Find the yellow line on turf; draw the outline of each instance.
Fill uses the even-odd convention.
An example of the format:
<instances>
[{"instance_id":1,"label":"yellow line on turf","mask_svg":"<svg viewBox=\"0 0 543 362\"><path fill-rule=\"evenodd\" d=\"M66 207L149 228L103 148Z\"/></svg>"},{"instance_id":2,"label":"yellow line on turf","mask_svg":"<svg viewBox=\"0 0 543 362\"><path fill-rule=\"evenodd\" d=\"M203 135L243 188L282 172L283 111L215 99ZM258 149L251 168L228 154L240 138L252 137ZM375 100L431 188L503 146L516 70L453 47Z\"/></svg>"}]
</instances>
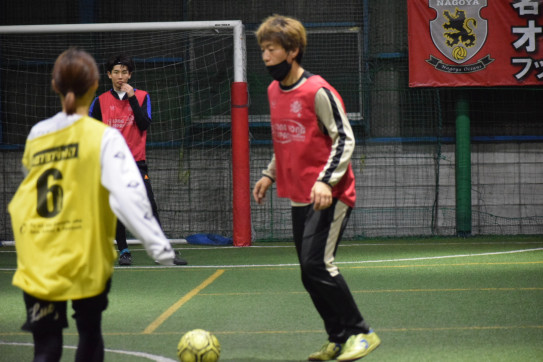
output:
<instances>
[{"instance_id":1,"label":"yellow line on turf","mask_svg":"<svg viewBox=\"0 0 543 362\"><path fill-rule=\"evenodd\" d=\"M482 266L521 265L526 265L543 264L543 261L530 261L528 262L480 262L460 263L438 264L416 264L394 265L380 265L370 266L366 265L362 266L342 266L342 269L348 268L351 269L372 269L383 268L388 269L399 268L397 269L405 268L442 267L467 266ZM350 262L354 264L356 262ZM363 261L359 262L362 263Z\"/></svg>"},{"instance_id":2,"label":"yellow line on turf","mask_svg":"<svg viewBox=\"0 0 543 362\"><path fill-rule=\"evenodd\" d=\"M543 287L533 287L511 288L487 287L489 288L449 288L417 289L384 289L362 290L351 290L352 293L390 293L433 292L443 292L486 291L503 291L507 292L512 291L543 291ZM254 292L233 292L211 293L201 293L200 296L255 296L278 295L305 295L308 293L304 291L289 291L279 292L256 291Z\"/></svg>"},{"instance_id":3,"label":"yellow line on turf","mask_svg":"<svg viewBox=\"0 0 543 362\"><path fill-rule=\"evenodd\" d=\"M495 326L462 326L440 327L388 327L378 328L377 332L430 332L443 331L498 330L539 329L543 330L543 325L509 325L505 326L497 325ZM296 335L305 334L314 334L312 333L322 334L325 332L321 329L313 330L273 330L251 331L247 330L229 331L212 331L216 335L245 335L286 334L292 334ZM139 336L144 333L120 332L103 332L103 336ZM0 336L6 337L17 336L29 336L28 332L7 332L5 333L0 333ZM179 330L174 331L168 331L153 333L157 336L164 335L179 335ZM69 336L79 336L77 332L65 332L64 335Z\"/></svg>"},{"instance_id":4,"label":"yellow line on turf","mask_svg":"<svg viewBox=\"0 0 543 362\"><path fill-rule=\"evenodd\" d=\"M219 269L212 275L203 282L198 286L185 295L170 307L164 312L156 319L145 328L142 334L151 334L164 322L180 308L180 307L191 299L213 282L220 276L224 273L225 270Z\"/></svg>"}]
</instances>

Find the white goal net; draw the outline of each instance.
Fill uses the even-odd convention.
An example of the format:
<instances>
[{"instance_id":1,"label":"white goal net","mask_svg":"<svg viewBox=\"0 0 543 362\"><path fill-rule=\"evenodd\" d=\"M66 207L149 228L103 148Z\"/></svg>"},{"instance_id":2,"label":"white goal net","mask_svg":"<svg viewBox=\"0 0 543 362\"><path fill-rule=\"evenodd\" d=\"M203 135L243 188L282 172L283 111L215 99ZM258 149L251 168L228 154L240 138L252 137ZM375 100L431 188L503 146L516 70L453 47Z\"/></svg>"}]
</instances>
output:
<instances>
[{"instance_id":1,"label":"white goal net","mask_svg":"<svg viewBox=\"0 0 543 362\"><path fill-rule=\"evenodd\" d=\"M245 82L244 39L243 25L239 21L223 22L130 23L124 24L98 24L0 27L0 146L1 150L3 210L0 214L0 228L4 234L0 240L11 240L9 217L5 211L11 195L21 181L20 160L26 137L31 127L39 121L52 116L61 108L58 97L51 89L51 70L56 57L68 47L79 47L94 55L101 72L100 84L97 95L112 88L106 73L105 64L112 55L124 54L133 57L135 69L130 82L134 87L148 92L150 96L152 121L147 138L147 162L161 221L166 235L172 239L181 239L193 233L212 233L227 236L233 236L233 196L231 120L231 85L235 82Z\"/></svg>"}]
</instances>

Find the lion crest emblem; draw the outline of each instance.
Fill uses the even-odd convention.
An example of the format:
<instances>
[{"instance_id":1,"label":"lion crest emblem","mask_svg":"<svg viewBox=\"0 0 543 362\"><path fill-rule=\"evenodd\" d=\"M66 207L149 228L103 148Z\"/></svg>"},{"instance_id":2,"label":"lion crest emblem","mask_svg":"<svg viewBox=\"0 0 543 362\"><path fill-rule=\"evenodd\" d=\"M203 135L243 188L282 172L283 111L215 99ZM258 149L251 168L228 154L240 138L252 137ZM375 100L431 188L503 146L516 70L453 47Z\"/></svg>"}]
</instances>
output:
<instances>
[{"instance_id":1,"label":"lion crest emblem","mask_svg":"<svg viewBox=\"0 0 543 362\"><path fill-rule=\"evenodd\" d=\"M437 14L436 18L430 22L430 28L432 40L435 45L440 52L451 61L457 64L462 64L468 61L476 55L485 43L488 32L487 20L482 18L480 14L481 9L487 6L487 0L465 0L461 2L450 0L429 0L429 7L435 9Z\"/></svg>"}]
</instances>

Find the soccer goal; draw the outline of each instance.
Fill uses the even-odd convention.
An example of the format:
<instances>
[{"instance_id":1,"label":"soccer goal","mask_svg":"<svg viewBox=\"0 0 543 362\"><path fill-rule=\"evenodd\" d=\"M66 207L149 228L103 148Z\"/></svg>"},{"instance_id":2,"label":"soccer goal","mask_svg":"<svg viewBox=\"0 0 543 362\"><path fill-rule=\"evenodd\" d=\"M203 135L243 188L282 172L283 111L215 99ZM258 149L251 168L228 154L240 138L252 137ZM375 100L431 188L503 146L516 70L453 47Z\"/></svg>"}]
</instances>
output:
<instances>
[{"instance_id":1,"label":"soccer goal","mask_svg":"<svg viewBox=\"0 0 543 362\"><path fill-rule=\"evenodd\" d=\"M134 87L148 91L151 101L152 122L147 135L147 163L164 231L170 239L182 239L191 234L206 233L233 237L234 245L243 246L251 244L248 117L248 95L246 77L245 33L242 21L207 21L203 22L183 22L8 26L0 26L0 157L3 179L1 193L3 206L0 218L0 229L10 230L9 216L5 212L7 203L21 180L20 159L26 137L31 127L37 122L51 116L61 108L58 98L51 90L51 70L56 57L68 47L76 46L86 50L95 57L101 72L99 94L111 88L111 83L106 74L105 65L109 57L119 54L126 54L134 59L136 67L130 82Z\"/></svg>"}]
</instances>

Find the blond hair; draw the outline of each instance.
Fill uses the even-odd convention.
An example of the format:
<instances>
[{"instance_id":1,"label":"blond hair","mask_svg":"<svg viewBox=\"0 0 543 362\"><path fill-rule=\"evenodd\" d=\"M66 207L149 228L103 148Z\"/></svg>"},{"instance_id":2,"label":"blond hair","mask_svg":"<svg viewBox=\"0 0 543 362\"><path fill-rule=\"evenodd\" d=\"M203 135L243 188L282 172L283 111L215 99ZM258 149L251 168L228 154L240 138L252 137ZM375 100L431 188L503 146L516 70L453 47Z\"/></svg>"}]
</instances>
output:
<instances>
[{"instance_id":1,"label":"blond hair","mask_svg":"<svg viewBox=\"0 0 543 362\"><path fill-rule=\"evenodd\" d=\"M259 45L266 41L269 41L280 44L286 51L292 51L296 49L300 50L295 60L300 64L307 45L307 38L306 31L301 22L291 17L275 14L265 19L259 27L256 33L257 40Z\"/></svg>"}]
</instances>

